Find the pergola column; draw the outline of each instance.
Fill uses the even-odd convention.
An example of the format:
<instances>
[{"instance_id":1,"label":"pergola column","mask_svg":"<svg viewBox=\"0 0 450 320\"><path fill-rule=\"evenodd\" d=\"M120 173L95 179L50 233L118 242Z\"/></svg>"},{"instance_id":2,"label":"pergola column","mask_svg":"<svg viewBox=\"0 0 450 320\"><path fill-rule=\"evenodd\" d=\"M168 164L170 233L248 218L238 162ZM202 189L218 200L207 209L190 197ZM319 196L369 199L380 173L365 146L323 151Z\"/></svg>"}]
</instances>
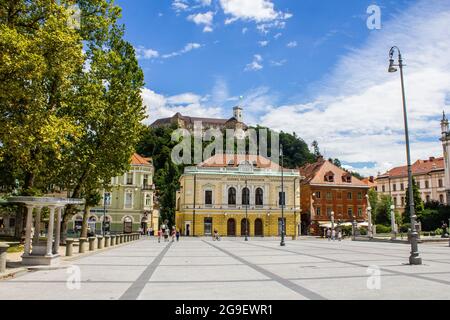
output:
<instances>
[{"instance_id":1,"label":"pergola column","mask_svg":"<svg viewBox=\"0 0 450 320\"><path fill-rule=\"evenodd\" d=\"M31 243L31 232L32 226L33 212L34 206L32 205L27 205L26 229L25 239L24 252L24 256L26 256L30 255Z\"/></svg>"},{"instance_id":2,"label":"pergola column","mask_svg":"<svg viewBox=\"0 0 450 320\"><path fill-rule=\"evenodd\" d=\"M62 209L63 209L62 207L58 207L57 210L56 229L55 240L53 252L54 254L58 254L59 250L60 242L61 224Z\"/></svg>"},{"instance_id":3,"label":"pergola column","mask_svg":"<svg viewBox=\"0 0 450 320\"><path fill-rule=\"evenodd\" d=\"M53 248L53 244L54 222L55 210L55 206L49 206L50 213L49 218L48 230L47 235L47 239L46 256L53 256L52 250Z\"/></svg>"},{"instance_id":4,"label":"pergola column","mask_svg":"<svg viewBox=\"0 0 450 320\"><path fill-rule=\"evenodd\" d=\"M36 214L34 226L35 230L33 241L34 242L32 243L37 245L39 241L40 230L41 218L42 207L36 207Z\"/></svg>"}]
</instances>

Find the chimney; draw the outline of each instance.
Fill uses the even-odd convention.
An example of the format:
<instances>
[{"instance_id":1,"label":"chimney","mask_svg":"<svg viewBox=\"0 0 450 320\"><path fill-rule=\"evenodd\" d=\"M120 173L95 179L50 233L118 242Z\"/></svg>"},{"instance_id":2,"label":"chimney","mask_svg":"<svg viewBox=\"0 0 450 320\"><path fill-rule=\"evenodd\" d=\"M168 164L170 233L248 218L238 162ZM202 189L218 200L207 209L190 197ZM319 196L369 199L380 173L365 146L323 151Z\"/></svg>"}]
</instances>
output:
<instances>
[{"instance_id":1,"label":"chimney","mask_svg":"<svg viewBox=\"0 0 450 320\"><path fill-rule=\"evenodd\" d=\"M430 157L429 160L431 162L435 161L435 157Z\"/></svg>"},{"instance_id":2,"label":"chimney","mask_svg":"<svg viewBox=\"0 0 450 320\"><path fill-rule=\"evenodd\" d=\"M370 176L369 179L370 182L373 183L374 183L374 176Z\"/></svg>"}]
</instances>

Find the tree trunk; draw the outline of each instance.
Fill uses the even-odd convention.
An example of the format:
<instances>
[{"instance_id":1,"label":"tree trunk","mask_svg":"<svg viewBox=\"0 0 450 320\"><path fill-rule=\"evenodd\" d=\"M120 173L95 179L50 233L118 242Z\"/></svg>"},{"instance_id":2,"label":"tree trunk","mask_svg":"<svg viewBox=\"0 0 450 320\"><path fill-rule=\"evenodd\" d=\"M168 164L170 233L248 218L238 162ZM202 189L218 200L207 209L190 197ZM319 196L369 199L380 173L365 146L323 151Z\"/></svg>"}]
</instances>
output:
<instances>
[{"instance_id":1,"label":"tree trunk","mask_svg":"<svg viewBox=\"0 0 450 320\"><path fill-rule=\"evenodd\" d=\"M90 207L86 204L84 208L83 217L82 228L81 232L81 236L79 237L85 238L87 237L88 221L90 209Z\"/></svg>"}]
</instances>

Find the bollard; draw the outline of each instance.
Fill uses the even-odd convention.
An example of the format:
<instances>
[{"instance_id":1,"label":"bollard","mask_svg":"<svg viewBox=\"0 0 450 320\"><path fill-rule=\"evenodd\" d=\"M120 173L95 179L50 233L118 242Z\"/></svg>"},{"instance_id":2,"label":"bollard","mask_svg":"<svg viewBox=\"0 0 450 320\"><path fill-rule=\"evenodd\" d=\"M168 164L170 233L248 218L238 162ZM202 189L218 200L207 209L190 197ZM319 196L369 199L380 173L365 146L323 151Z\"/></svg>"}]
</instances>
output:
<instances>
[{"instance_id":1,"label":"bollard","mask_svg":"<svg viewBox=\"0 0 450 320\"><path fill-rule=\"evenodd\" d=\"M118 245L120 242L120 235L116 235L115 238L116 236L116 240L115 244Z\"/></svg>"},{"instance_id":2,"label":"bollard","mask_svg":"<svg viewBox=\"0 0 450 320\"><path fill-rule=\"evenodd\" d=\"M73 245L74 239L69 238L67 239L66 240L66 251L65 256L72 256L73 254Z\"/></svg>"},{"instance_id":3,"label":"bollard","mask_svg":"<svg viewBox=\"0 0 450 320\"><path fill-rule=\"evenodd\" d=\"M87 238L79 238L79 253L85 253L86 248L85 248L87 240Z\"/></svg>"},{"instance_id":4,"label":"bollard","mask_svg":"<svg viewBox=\"0 0 450 320\"><path fill-rule=\"evenodd\" d=\"M111 235L110 238L111 239L110 244L111 246L115 246L116 244L116 237L115 235Z\"/></svg>"},{"instance_id":5,"label":"bollard","mask_svg":"<svg viewBox=\"0 0 450 320\"><path fill-rule=\"evenodd\" d=\"M124 240L124 235L122 234L120 235L120 239L119 243L122 244L123 244Z\"/></svg>"},{"instance_id":6,"label":"bollard","mask_svg":"<svg viewBox=\"0 0 450 320\"><path fill-rule=\"evenodd\" d=\"M8 251L9 245L5 244L0 244L0 274L6 271L7 249Z\"/></svg>"},{"instance_id":7,"label":"bollard","mask_svg":"<svg viewBox=\"0 0 450 320\"><path fill-rule=\"evenodd\" d=\"M87 240L89 240L89 251L94 251L95 249L95 243L96 237L91 237Z\"/></svg>"},{"instance_id":8,"label":"bollard","mask_svg":"<svg viewBox=\"0 0 450 320\"><path fill-rule=\"evenodd\" d=\"M111 240L109 235L105 235L105 246L104 244L105 248L106 248L110 246L110 240Z\"/></svg>"},{"instance_id":9,"label":"bollard","mask_svg":"<svg viewBox=\"0 0 450 320\"><path fill-rule=\"evenodd\" d=\"M98 249L103 249L104 247L104 238L103 236L99 236L97 237L98 241Z\"/></svg>"}]
</instances>

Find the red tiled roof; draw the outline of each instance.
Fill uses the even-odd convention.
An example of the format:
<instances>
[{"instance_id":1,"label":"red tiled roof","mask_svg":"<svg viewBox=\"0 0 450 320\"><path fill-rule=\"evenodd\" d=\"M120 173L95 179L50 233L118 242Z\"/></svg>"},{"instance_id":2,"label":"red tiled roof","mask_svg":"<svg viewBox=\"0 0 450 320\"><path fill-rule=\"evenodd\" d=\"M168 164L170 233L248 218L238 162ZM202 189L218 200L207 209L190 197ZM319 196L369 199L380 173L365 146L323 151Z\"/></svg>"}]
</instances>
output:
<instances>
[{"instance_id":1,"label":"red tiled roof","mask_svg":"<svg viewBox=\"0 0 450 320\"><path fill-rule=\"evenodd\" d=\"M135 152L132 156L131 160L131 164L134 165L151 165L151 164L148 160L152 158L145 158L136 153Z\"/></svg>"},{"instance_id":2,"label":"red tiled roof","mask_svg":"<svg viewBox=\"0 0 450 320\"><path fill-rule=\"evenodd\" d=\"M437 158L431 157L427 160L418 160L412 165L412 169L413 175L417 175L431 173L429 172L440 170L444 170L444 158L442 157ZM405 177L408 175L407 170L407 166L398 166L400 167L395 167L383 174L378 177L384 176L395 177Z\"/></svg>"},{"instance_id":3,"label":"red tiled roof","mask_svg":"<svg viewBox=\"0 0 450 320\"><path fill-rule=\"evenodd\" d=\"M314 163L305 165L300 168L300 174L306 178L301 182L308 184L317 184L335 186L343 186L364 187L368 187L362 181L353 176L350 183L344 181L343 177L345 177L351 174L328 161L323 159L320 159ZM325 176L331 173L335 174L334 175L334 182L329 182L325 180Z\"/></svg>"},{"instance_id":4,"label":"red tiled roof","mask_svg":"<svg viewBox=\"0 0 450 320\"><path fill-rule=\"evenodd\" d=\"M276 170L279 170L281 167L276 163L267 158L263 157L259 155L241 155L233 154L229 155L225 154L217 154L206 160L198 165L200 167L238 167L242 163L246 161L253 165L257 168L264 168Z\"/></svg>"}]
</instances>

